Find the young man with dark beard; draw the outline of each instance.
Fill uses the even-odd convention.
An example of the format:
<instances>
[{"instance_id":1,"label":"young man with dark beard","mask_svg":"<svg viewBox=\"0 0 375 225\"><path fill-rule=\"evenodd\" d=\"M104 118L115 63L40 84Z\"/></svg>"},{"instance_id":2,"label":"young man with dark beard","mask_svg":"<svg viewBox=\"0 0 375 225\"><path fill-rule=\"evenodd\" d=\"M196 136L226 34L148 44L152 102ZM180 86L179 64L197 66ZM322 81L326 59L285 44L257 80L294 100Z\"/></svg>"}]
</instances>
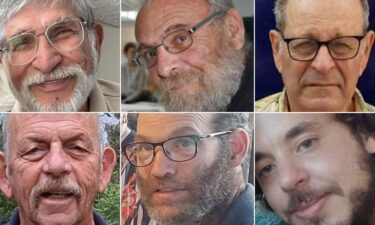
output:
<instances>
[{"instance_id":1,"label":"young man with dark beard","mask_svg":"<svg viewBox=\"0 0 375 225\"><path fill-rule=\"evenodd\" d=\"M125 146L125 153L130 163L137 167L137 185L140 191L140 197L151 219L161 225L191 225L195 224L206 225L253 225L253 186L246 182L249 170L252 115L245 113L209 113L169 114L165 113L151 114L143 113L138 116L137 134L136 142Z\"/></svg>"},{"instance_id":2,"label":"young man with dark beard","mask_svg":"<svg viewBox=\"0 0 375 225\"><path fill-rule=\"evenodd\" d=\"M302 225L375 225L375 154L375 114L369 114L282 114L256 114L255 145L255 163L257 184L256 188L258 200L262 201L284 221L277 224Z\"/></svg>"}]
</instances>

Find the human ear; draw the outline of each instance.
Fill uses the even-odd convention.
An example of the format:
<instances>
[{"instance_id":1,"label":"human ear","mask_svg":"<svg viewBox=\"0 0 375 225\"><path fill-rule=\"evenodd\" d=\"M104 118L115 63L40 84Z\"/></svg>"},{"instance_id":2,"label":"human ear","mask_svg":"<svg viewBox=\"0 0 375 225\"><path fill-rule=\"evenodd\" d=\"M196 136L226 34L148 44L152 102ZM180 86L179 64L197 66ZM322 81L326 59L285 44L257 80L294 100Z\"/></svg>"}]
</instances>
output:
<instances>
[{"instance_id":1,"label":"human ear","mask_svg":"<svg viewBox=\"0 0 375 225\"><path fill-rule=\"evenodd\" d=\"M99 186L99 191L100 193L104 191L111 178L112 172L114 167L116 163L116 154L114 149L110 147L107 147L103 149L101 165L101 170Z\"/></svg>"},{"instance_id":2,"label":"human ear","mask_svg":"<svg viewBox=\"0 0 375 225\"><path fill-rule=\"evenodd\" d=\"M13 197L13 195L11 187L9 182L7 170L6 161L5 157L4 152L0 152L0 188L3 193L9 198Z\"/></svg>"},{"instance_id":3,"label":"human ear","mask_svg":"<svg viewBox=\"0 0 375 225\"><path fill-rule=\"evenodd\" d=\"M270 30L269 35L270 40L272 48L273 56L275 64L276 67L279 73L282 74L282 63L281 58L282 60L281 50L282 46L281 45L281 38L279 32L276 30Z\"/></svg>"},{"instance_id":4,"label":"human ear","mask_svg":"<svg viewBox=\"0 0 375 225\"><path fill-rule=\"evenodd\" d=\"M369 57L370 57L370 55L374 41L374 35L375 37L374 31L369 30L362 41L364 44L362 59L360 62L360 75L362 75L363 71L366 69Z\"/></svg>"},{"instance_id":5,"label":"human ear","mask_svg":"<svg viewBox=\"0 0 375 225\"><path fill-rule=\"evenodd\" d=\"M95 23L94 26L96 37L96 44L95 46L98 53L98 56L100 56L101 51L101 47L103 43L104 37L104 33L103 26L101 24L97 23Z\"/></svg>"},{"instance_id":6,"label":"human ear","mask_svg":"<svg viewBox=\"0 0 375 225\"><path fill-rule=\"evenodd\" d=\"M228 39L233 47L238 50L243 48L245 41L245 31L243 21L241 16L238 10L234 9L230 9L229 11L228 9L227 15L225 18L225 25L227 29L227 32L229 39Z\"/></svg>"},{"instance_id":7,"label":"human ear","mask_svg":"<svg viewBox=\"0 0 375 225\"><path fill-rule=\"evenodd\" d=\"M249 135L246 130L242 129L243 128L234 129L230 136L231 156L230 162L231 167L235 167L240 166L243 161L246 157L249 150L250 143L250 139Z\"/></svg>"}]
</instances>

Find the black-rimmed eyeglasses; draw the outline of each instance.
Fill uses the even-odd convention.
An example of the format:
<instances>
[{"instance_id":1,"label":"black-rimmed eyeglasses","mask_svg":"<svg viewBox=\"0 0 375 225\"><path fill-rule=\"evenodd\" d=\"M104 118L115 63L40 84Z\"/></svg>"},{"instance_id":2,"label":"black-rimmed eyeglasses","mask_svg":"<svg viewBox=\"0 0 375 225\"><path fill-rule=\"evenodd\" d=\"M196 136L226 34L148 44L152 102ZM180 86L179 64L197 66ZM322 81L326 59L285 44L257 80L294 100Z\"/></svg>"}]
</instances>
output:
<instances>
[{"instance_id":1,"label":"black-rimmed eyeglasses","mask_svg":"<svg viewBox=\"0 0 375 225\"><path fill-rule=\"evenodd\" d=\"M45 35L50 45L59 51L64 52L70 51L80 46L84 39L84 28L88 22L82 21L77 18L65 18L65 19L55 22L49 25L43 33L36 34L35 29L30 31L23 32L12 37L4 41L2 48L0 50L1 53L5 54L8 58L10 64L15 65L25 65L31 62L35 58L38 47L38 37L41 35Z\"/></svg>"},{"instance_id":2,"label":"black-rimmed eyeglasses","mask_svg":"<svg viewBox=\"0 0 375 225\"><path fill-rule=\"evenodd\" d=\"M359 51L361 41L365 36L345 36L337 37L333 39L326 41L318 41L314 39L306 38L285 38L281 35L283 40L287 43L288 51L291 58L297 61L309 61L313 60L316 56L319 50L323 45L327 47L329 53L333 59L340 60L347 60L356 57Z\"/></svg>"},{"instance_id":3,"label":"black-rimmed eyeglasses","mask_svg":"<svg viewBox=\"0 0 375 225\"><path fill-rule=\"evenodd\" d=\"M144 167L150 165L152 162L156 153L155 150L157 146L161 146L164 153L170 160L177 162L182 162L190 160L194 158L197 153L197 144L199 141L214 137L231 133L233 131L224 131L200 136L196 135L189 135L176 137L168 139L162 142L155 143L145 142L138 142L129 144L125 146L125 154L129 162L133 165L137 167Z\"/></svg>"},{"instance_id":4,"label":"black-rimmed eyeglasses","mask_svg":"<svg viewBox=\"0 0 375 225\"><path fill-rule=\"evenodd\" d=\"M214 12L204 19L195 25L190 28L186 29L179 29L168 34L164 38L160 44L155 46L146 47L142 49L138 50L134 58L137 63L141 66L145 66L145 67L149 68L153 66L157 63L157 48L162 46L170 53L175 54L180 53L186 50L193 44L193 40L192 35L195 32L205 24L217 16L227 12L219 11L218 12Z\"/></svg>"}]
</instances>

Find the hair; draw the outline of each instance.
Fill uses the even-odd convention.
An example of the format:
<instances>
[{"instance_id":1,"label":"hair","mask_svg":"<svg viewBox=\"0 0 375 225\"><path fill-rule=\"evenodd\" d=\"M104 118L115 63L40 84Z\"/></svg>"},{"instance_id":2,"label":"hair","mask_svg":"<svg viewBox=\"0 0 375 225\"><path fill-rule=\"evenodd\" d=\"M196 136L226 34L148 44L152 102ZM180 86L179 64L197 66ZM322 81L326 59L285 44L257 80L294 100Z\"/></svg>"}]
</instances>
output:
<instances>
[{"instance_id":1,"label":"hair","mask_svg":"<svg viewBox=\"0 0 375 225\"><path fill-rule=\"evenodd\" d=\"M7 156L9 148L9 124L8 115L7 113L3 113L1 114L0 115L0 119L2 127L2 151L4 152L4 156L7 162ZM100 151L102 152L103 149L109 144L108 141L108 135L106 131L105 126L106 125L104 116L101 115L104 113L99 113L97 114L98 134L100 145ZM112 116L113 118L113 113Z\"/></svg>"},{"instance_id":2,"label":"hair","mask_svg":"<svg viewBox=\"0 0 375 225\"><path fill-rule=\"evenodd\" d=\"M275 3L273 11L275 16L276 26L277 29L282 32L285 29L286 25L286 12L287 4L288 0L276 0ZM363 18L364 22L363 27L363 31L367 31L367 30L369 26L369 8L368 1L366 0L359 0L363 9Z\"/></svg>"},{"instance_id":3,"label":"hair","mask_svg":"<svg viewBox=\"0 0 375 225\"><path fill-rule=\"evenodd\" d=\"M351 134L355 139L359 145L363 147L363 135L367 135L375 137L375 114L365 113L356 114L352 113L342 113L338 114L333 114L332 119L343 124L350 130ZM262 200L266 208L273 211L266 200L263 192L259 184L256 179L255 192L256 190L256 200ZM375 160L375 155L373 155L373 159Z\"/></svg>"},{"instance_id":4,"label":"hair","mask_svg":"<svg viewBox=\"0 0 375 225\"><path fill-rule=\"evenodd\" d=\"M128 52L130 48L137 48L137 47L136 43L132 42L130 42L126 44L123 49L123 53L126 54L128 53L126 52Z\"/></svg>"},{"instance_id":5,"label":"hair","mask_svg":"<svg viewBox=\"0 0 375 225\"><path fill-rule=\"evenodd\" d=\"M88 3L87 0L8 0L0 1L0 39L4 39L5 35L5 27L9 20L15 15L23 9L27 7L34 6L40 7L43 6L47 7L62 6L72 9L77 15L79 17L83 19L87 22L89 28L91 28L94 23L95 17L94 19L94 14L92 8Z\"/></svg>"}]
</instances>

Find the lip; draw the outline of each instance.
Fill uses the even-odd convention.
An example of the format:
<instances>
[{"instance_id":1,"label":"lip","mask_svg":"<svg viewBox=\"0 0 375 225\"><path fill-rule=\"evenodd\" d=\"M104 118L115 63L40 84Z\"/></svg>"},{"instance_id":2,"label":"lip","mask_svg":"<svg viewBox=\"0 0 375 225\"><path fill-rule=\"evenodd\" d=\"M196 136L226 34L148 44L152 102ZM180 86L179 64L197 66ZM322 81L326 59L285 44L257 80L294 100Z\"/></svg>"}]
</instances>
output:
<instances>
[{"instance_id":1,"label":"lip","mask_svg":"<svg viewBox=\"0 0 375 225\"><path fill-rule=\"evenodd\" d=\"M42 83L34 85L36 87L44 92L53 92L65 89L69 84L69 80L70 82L73 78L71 77L67 77L69 78L59 79Z\"/></svg>"},{"instance_id":2,"label":"lip","mask_svg":"<svg viewBox=\"0 0 375 225\"><path fill-rule=\"evenodd\" d=\"M179 199L184 197L185 194L186 196L187 191L184 189L161 189L157 190L153 193L153 198L158 200L159 201L169 201Z\"/></svg>"},{"instance_id":3,"label":"lip","mask_svg":"<svg viewBox=\"0 0 375 225\"><path fill-rule=\"evenodd\" d=\"M317 217L321 209L324 205L326 197L326 195L323 195L310 200L306 202L301 203L294 213L297 218L305 220L310 220Z\"/></svg>"}]
</instances>

